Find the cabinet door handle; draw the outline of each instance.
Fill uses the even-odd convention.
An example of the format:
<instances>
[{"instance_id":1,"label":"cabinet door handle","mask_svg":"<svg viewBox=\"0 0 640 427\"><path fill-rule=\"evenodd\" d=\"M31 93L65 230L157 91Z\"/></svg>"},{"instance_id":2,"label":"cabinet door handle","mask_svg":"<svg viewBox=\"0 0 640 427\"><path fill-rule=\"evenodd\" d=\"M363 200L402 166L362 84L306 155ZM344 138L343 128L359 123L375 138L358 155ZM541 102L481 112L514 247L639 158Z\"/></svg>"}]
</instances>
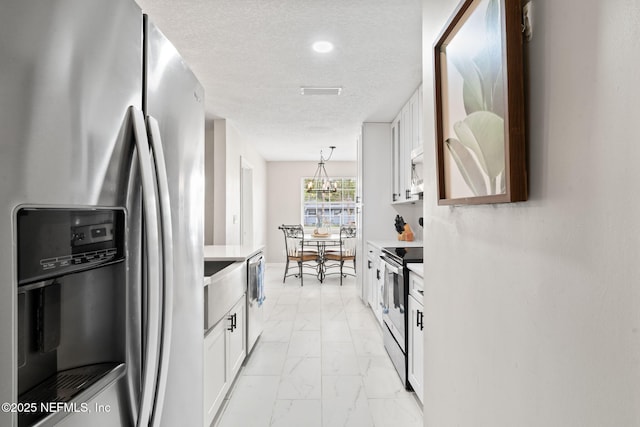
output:
<instances>
[{"instance_id":1,"label":"cabinet door handle","mask_svg":"<svg viewBox=\"0 0 640 427\"><path fill-rule=\"evenodd\" d=\"M372 264L370 260L368 260L368 269L371 269L372 268Z\"/></svg>"},{"instance_id":2,"label":"cabinet door handle","mask_svg":"<svg viewBox=\"0 0 640 427\"><path fill-rule=\"evenodd\" d=\"M380 280L381 278L380 274L380 270L378 269L377 268L376 273L377 280Z\"/></svg>"},{"instance_id":3,"label":"cabinet door handle","mask_svg":"<svg viewBox=\"0 0 640 427\"><path fill-rule=\"evenodd\" d=\"M405 197L407 200L410 199L410 190L408 189L406 190L405 191Z\"/></svg>"},{"instance_id":4,"label":"cabinet door handle","mask_svg":"<svg viewBox=\"0 0 640 427\"><path fill-rule=\"evenodd\" d=\"M230 321L229 328L228 326L227 330L233 332L234 328L234 324L233 315L229 315L228 318L228 320Z\"/></svg>"},{"instance_id":5,"label":"cabinet door handle","mask_svg":"<svg viewBox=\"0 0 640 427\"><path fill-rule=\"evenodd\" d=\"M237 329L237 313L235 313L233 314L228 316L228 320L230 321L230 324L228 328L226 329L232 332L236 329Z\"/></svg>"},{"instance_id":6,"label":"cabinet door handle","mask_svg":"<svg viewBox=\"0 0 640 427\"><path fill-rule=\"evenodd\" d=\"M422 295L424 295L424 290L419 289L415 290Z\"/></svg>"}]
</instances>

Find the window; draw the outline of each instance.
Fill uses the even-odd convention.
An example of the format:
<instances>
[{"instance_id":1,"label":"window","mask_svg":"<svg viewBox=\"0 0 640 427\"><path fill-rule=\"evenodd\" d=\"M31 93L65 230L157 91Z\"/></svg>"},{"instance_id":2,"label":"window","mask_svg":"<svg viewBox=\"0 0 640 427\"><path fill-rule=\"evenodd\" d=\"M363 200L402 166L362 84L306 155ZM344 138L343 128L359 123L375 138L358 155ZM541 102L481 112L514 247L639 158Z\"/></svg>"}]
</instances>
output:
<instances>
[{"instance_id":1,"label":"window","mask_svg":"<svg viewBox=\"0 0 640 427\"><path fill-rule=\"evenodd\" d=\"M305 191L307 185L312 179L312 177L307 177L302 179L301 185L302 197L302 223L304 226L315 227L326 226L337 227L344 225L355 224L356 220L355 200L356 190L356 179L352 177L331 178L332 181L337 183L337 191L332 193L309 193Z\"/></svg>"}]
</instances>

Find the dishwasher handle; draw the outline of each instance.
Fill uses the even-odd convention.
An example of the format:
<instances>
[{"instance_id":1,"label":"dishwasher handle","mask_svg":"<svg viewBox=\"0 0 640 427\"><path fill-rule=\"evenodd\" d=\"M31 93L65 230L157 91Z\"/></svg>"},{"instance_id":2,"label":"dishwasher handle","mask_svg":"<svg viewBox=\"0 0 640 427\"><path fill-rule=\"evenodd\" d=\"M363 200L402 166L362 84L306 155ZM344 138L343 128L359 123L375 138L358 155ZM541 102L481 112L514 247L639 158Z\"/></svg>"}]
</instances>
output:
<instances>
[{"instance_id":1,"label":"dishwasher handle","mask_svg":"<svg viewBox=\"0 0 640 427\"><path fill-rule=\"evenodd\" d=\"M249 295L249 303L252 307L256 302L260 307L266 298L264 291L264 267L265 263L263 254L259 253L248 260L247 283L248 287L247 291Z\"/></svg>"}]
</instances>

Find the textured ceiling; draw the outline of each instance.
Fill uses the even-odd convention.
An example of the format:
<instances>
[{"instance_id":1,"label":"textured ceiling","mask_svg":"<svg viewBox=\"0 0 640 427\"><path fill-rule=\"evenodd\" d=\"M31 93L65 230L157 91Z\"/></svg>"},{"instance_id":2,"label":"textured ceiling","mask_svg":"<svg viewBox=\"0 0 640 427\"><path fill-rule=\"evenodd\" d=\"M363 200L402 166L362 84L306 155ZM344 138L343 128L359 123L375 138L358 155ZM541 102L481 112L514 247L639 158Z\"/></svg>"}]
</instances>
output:
<instances>
[{"instance_id":1,"label":"textured ceiling","mask_svg":"<svg viewBox=\"0 0 640 427\"><path fill-rule=\"evenodd\" d=\"M421 82L421 0L137 0L142 8L181 52L205 88L207 117L226 118L266 160L318 160L320 149L333 145L337 146L333 160L355 160L358 128L362 121L390 121ZM303 96L298 93L301 86L327 86L344 88L340 96ZM332 53L318 54L311 49L312 42L326 39L336 45Z\"/></svg>"}]
</instances>

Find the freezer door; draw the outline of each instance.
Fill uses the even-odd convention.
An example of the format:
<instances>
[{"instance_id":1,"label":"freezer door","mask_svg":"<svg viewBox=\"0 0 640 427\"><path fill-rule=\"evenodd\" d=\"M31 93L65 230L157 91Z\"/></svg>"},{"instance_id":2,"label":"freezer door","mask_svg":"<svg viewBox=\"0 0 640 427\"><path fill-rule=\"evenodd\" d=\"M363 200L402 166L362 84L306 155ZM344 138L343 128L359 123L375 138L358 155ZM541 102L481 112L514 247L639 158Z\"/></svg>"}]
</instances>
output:
<instances>
[{"instance_id":1,"label":"freezer door","mask_svg":"<svg viewBox=\"0 0 640 427\"><path fill-rule=\"evenodd\" d=\"M0 17L0 159L0 322L0 402L17 402L17 396L17 256L14 250L16 240L15 211L19 205L76 206L94 206L113 207L124 206L130 162L128 106L142 107L142 13L132 0L21 0L3 2ZM0 426L15 426L16 416L10 412L0 412ZM126 375L140 375L129 364ZM92 425L107 425L98 418L92 419ZM126 425L130 417L125 417L121 422Z\"/></svg>"},{"instance_id":2,"label":"freezer door","mask_svg":"<svg viewBox=\"0 0 640 427\"><path fill-rule=\"evenodd\" d=\"M166 375L166 385L163 404L156 407L153 416L154 425L171 426L181 425L198 426L203 425L203 390L202 386L203 366L203 347L202 326L204 321L203 304L203 272L204 152L204 93L202 87L174 47L156 27L145 19L145 55L146 59L145 82L145 113L156 120L164 153L169 189L174 257L173 269L174 281L172 322L169 349L162 352L164 357L159 365L167 364L168 369L159 375Z\"/></svg>"}]
</instances>

